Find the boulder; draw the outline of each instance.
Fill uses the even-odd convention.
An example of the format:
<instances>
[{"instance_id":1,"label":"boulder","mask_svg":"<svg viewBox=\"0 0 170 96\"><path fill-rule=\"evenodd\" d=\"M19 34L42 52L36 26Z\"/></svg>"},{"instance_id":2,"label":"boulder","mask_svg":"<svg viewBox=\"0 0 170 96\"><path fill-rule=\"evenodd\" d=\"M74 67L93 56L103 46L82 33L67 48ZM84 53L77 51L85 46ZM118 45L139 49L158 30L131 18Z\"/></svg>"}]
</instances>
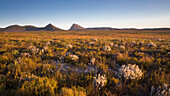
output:
<instances>
[{"instance_id":1,"label":"boulder","mask_svg":"<svg viewBox=\"0 0 170 96\"><path fill-rule=\"evenodd\" d=\"M71 60L75 61L79 59L80 58L76 55L70 55Z\"/></svg>"},{"instance_id":2,"label":"boulder","mask_svg":"<svg viewBox=\"0 0 170 96\"><path fill-rule=\"evenodd\" d=\"M110 46L104 46L103 49L105 51L111 51L111 50Z\"/></svg>"},{"instance_id":3,"label":"boulder","mask_svg":"<svg viewBox=\"0 0 170 96\"><path fill-rule=\"evenodd\" d=\"M125 46L120 45L119 48L120 49L125 49Z\"/></svg>"}]
</instances>

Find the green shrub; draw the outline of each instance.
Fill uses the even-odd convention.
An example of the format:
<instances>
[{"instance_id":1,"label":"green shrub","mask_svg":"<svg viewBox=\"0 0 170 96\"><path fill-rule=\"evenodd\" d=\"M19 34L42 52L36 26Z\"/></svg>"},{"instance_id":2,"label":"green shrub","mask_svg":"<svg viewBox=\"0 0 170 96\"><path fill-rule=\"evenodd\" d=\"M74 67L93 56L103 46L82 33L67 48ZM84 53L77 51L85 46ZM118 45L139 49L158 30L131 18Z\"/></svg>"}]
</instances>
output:
<instances>
[{"instance_id":1,"label":"green shrub","mask_svg":"<svg viewBox=\"0 0 170 96\"><path fill-rule=\"evenodd\" d=\"M20 91L18 91L20 95L24 95L31 96L39 95L40 96L40 95L43 96L52 96L57 95L58 82L53 79L50 79L46 77L45 77L40 78L39 76L39 78L31 80L32 81L25 81L24 83L19 90Z\"/></svg>"},{"instance_id":2,"label":"green shrub","mask_svg":"<svg viewBox=\"0 0 170 96\"><path fill-rule=\"evenodd\" d=\"M64 88L61 88L60 92L60 96L86 96L86 92L84 88L78 87L79 88L74 87L70 88L62 87Z\"/></svg>"}]
</instances>

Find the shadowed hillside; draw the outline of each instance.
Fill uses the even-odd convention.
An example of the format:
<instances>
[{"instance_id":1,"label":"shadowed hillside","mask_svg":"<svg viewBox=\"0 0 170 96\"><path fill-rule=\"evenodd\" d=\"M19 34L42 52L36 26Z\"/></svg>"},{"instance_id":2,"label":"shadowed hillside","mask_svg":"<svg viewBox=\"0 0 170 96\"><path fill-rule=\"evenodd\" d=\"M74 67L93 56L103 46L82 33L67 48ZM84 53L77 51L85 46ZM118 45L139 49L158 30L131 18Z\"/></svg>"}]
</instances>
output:
<instances>
[{"instance_id":1,"label":"shadowed hillside","mask_svg":"<svg viewBox=\"0 0 170 96\"><path fill-rule=\"evenodd\" d=\"M49 24L43 28L42 29L49 31L60 31L62 30L58 28L51 24Z\"/></svg>"},{"instance_id":2,"label":"shadowed hillside","mask_svg":"<svg viewBox=\"0 0 170 96\"><path fill-rule=\"evenodd\" d=\"M19 32L32 31L43 31L41 30L48 31L60 31L63 29L60 29L51 24L49 24L46 26L41 28L29 25L26 26L12 25L5 28L0 28L0 32Z\"/></svg>"}]
</instances>

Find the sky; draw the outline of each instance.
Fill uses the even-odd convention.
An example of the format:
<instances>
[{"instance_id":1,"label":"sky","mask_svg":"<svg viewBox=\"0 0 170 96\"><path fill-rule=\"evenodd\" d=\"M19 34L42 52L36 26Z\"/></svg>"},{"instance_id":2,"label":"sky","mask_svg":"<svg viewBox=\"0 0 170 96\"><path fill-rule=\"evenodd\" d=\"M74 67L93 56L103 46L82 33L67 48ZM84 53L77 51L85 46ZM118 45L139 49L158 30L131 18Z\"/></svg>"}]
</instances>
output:
<instances>
[{"instance_id":1,"label":"sky","mask_svg":"<svg viewBox=\"0 0 170 96\"><path fill-rule=\"evenodd\" d=\"M0 27L3 28L15 24L23 26L26 25L33 25L39 27L43 27L50 23L62 29L69 29L73 23L76 23L86 28L89 27L102 27L125 28L155 28L170 27L170 0L0 0Z\"/></svg>"}]
</instances>

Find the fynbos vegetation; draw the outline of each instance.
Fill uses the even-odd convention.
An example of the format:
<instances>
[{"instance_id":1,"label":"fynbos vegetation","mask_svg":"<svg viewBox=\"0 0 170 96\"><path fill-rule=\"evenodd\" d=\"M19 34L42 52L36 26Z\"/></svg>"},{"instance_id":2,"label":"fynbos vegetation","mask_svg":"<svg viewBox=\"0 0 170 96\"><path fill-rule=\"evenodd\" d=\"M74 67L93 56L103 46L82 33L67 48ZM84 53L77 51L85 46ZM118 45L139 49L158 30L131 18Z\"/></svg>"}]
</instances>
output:
<instances>
[{"instance_id":1,"label":"fynbos vegetation","mask_svg":"<svg viewBox=\"0 0 170 96\"><path fill-rule=\"evenodd\" d=\"M128 30L124 31L120 30L107 30L103 31L99 30L97 31L87 30L79 31L61 31L47 32L43 31L35 32L8 32L10 33L2 32L0 34L0 96L17 96L15 95L23 96L27 95L32 96L39 95L56 96L93 96L120 96L124 95L135 96L169 96L170 94L169 82L170 74L169 67L170 69L170 36L169 31L153 31L155 32L147 31L142 31L139 33L133 30Z\"/></svg>"}]
</instances>

